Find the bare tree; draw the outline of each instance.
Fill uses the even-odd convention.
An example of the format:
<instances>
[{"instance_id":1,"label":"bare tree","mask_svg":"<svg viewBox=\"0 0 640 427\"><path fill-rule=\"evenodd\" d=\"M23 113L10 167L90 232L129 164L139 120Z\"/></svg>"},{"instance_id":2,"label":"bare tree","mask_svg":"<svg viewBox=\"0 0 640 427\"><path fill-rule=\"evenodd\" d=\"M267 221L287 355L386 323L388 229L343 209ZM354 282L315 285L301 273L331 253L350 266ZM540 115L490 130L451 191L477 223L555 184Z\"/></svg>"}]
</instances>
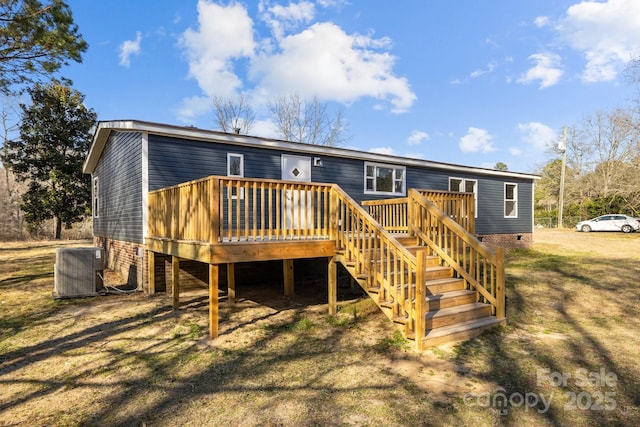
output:
<instances>
[{"instance_id":1,"label":"bare tree","mask_svg":"<svg viewBox=\"0 0 640 427\"><path fill-rule=\"evenodd\" d=\"M0 237L20 237L22 233L23 219L20 207L20 196L22 189L9 169L3 167L4 182L0 185L0 205L4 207L0 212ZM8 148L7 143L14 134L17 134L19 128L18 123L19 119L18 102L14 96L8 95L1 96L0 117L1 134L0 141L2 144L2 154L6 156ZM2 164L3 155L0 155L0 164Z\"/></svg>"},{"instance_id":2,"label":"bare tree","mask_svg":"<svg viewBox=\"0 0 640 427\"><path fill-rule=\"evenodd\" d=\"M339 145L347 141L346 128L341 109L332 117L327 110L327 104L320 102L317 96L305 101L297 94L286 96L281 96L268 105L273 117L277 131L283 139L296 142L318 145L333 146Z\"/></svg>"},{"instance_id":3,"label":"bare tree","mask_svg":"<svg viewBox=\"0 0 640 427\"><path fill-rule=\"evenodd\" d=\"M633 125L633 119L628 111L619 109L609 113L599 112L585 121L583 128L582 150L589 154L590 166L584 180L587 187L591 192L605 197L613 193L624 193L628 186L629 170L632 161L637 154L639 149L637 129Z\"/></svg>"},{"instance_id":4,"label":"bare tree","mask_svg":"<svg viewBox=\"0 0 640 427\"><path fill-rule=\"evenodd\" d=\"M255 119L255 113L249 103L245 94L241 94L236 98L227 98L220 96L214 96L213 101L216 115L215 119L219 129L227 133L248 134L253 126Z\"/></svg>"}]
</instances>

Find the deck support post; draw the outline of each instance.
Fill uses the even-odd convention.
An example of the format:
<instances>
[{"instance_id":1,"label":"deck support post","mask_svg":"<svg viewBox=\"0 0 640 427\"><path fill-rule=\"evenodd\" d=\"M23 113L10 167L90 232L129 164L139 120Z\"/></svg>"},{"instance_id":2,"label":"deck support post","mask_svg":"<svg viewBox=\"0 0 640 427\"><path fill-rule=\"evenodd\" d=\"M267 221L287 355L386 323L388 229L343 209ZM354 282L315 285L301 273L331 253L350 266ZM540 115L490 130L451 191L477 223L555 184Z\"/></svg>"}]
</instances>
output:
<instances>
[{"instance_id":1,"label":"deck support post","mask_svg":"<svg viewBox=\"0 0 640 427\"><path fill-rule=\"evenodd\" d=\"M231 303L235 303L236 298L235 287L235 263L227 263L227 289L228 301Z\"/></svg>"},{"instance_id":2,"label":"deck support post","mask_svg":"<svg viewBox=\"0 0 640 427\"><path fill-rule=\"evenodd\" d=\"M176 256L172 256L172 305L173 310L177 310L179 307L179 258Z\"/></svg>"},{"instance_id":3,"label":"deck support post","mask_svg":"<svg viewBox=\"0 0 640 427\"><path fill-rule=\"evenodd\" d=\"M210 339L214 339L218 337L219 313L219 293L218 289L219 267L217 264L210 264L209 267L209 333Z\"/></svg>"},{"instance_id":4,"label":"deck support post","mask_svg":"<svg viewBox=\"0 0 640 427\"><path fill-rule=\"evenodd\" d=\"M285 296L292 297L294 296L294 264L293 259L284 259L283 264L284 292Z\"/></svg>"},{"instance_id":5,"label":"deck support post","mask_svg":"<svg viewBox=\"0 0 640 427\"><path fill-rule=\"evenodd\" d=\"M498 247L496 251L497 256L496 279L496 314L495 312L497 318L506 318L505 295L505 279L504 248Z\"/></svg>"},{"instance_id":6,"label":"deck support post","mask_svg":"<svg viewBox=\"0 0 640 427\"><path fill-rule=\"evenodd\" d=\"M155 263L155 253L152 251L147 251L148 267L148 291L149 295L155 295L156 291Z\"/></svg>"},{"instance_id":7,"label":"deck support post","mask_svg":"<svg viewBox=\"0 0 640 427\"><path fill-rule=\"evenodd\" d=\"M423 249L417 250L416 259L416 273L415 296L415 314L414 333L417 351L422 351L424 346L423 340L425 337L425 318L427 306L425 301L426 295L426 282L425 278L426 260L427 252Z\"/></svg>"},{"instance_id":8,"label":"deck support post","mask_svg":"<svg viewBox=\"0 0 640 427\"><path fill-rule=\"evenodd\" d=\"M337 310L337 266L336 257L329 257L328 270L328 314L332 316L336 314Z\"/></svg>"}]
</instances>

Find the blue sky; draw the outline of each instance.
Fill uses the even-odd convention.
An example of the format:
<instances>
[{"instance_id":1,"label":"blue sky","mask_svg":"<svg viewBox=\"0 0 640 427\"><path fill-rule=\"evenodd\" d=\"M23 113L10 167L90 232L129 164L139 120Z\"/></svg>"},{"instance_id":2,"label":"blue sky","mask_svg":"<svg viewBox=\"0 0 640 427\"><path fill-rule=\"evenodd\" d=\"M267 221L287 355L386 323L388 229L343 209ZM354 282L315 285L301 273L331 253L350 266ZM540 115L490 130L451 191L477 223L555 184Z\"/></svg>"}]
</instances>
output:
<instances>
[{"instance_id":1,"label":"blue sky","mask_svg":"<svg viewBox=\"0 0 640 427\"><path fill-rule=\"evenodd\" d=\"M533 172L551 157L545 147L558 141L563 126L578 123L587 115L629 105L634 91L624 78L625 65L640 54L640 0L581 1L557 0L516 1L512 0L398 0L317 0L284 2L269 0L235 2L206 0L122 0L102 1L68 0L75 20L89 46L82 63L65 67L62 71L86 97L85 103L97 112L100 120L132 119L216 129L211 98L246 93L259 116L251 134L270 137L276 135L266 113L268 101L283 95L317 96L333 108L342 107L350 138L344 147L488 168L502 161L513 171Z\"/></svg>"}]
</instances>

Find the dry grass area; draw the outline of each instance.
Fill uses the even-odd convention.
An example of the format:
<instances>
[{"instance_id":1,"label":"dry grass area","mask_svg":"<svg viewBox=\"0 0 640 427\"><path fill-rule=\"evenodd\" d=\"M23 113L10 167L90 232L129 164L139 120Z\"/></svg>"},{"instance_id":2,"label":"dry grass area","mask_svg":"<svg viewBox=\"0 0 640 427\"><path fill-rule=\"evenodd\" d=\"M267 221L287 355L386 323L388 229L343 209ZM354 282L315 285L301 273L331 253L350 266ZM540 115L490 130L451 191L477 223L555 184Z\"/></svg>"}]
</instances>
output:
<instances>
[{"instance_id":1,"label":"dry grass area","mask_svg":"<svg viewBox=\"0 0 640 427\"><path fill-rule=\"evenodd\" d=\"M92 298L53 301L51 297L56 242L2 243L0 247L0 425L209 426L288 426L327 425L335 426L504 425L640 425L640 315L640 235L537 230L533 249L509 252L507 272L508 326L467 342L415 353L371 302L349 288L340 288L340 315L326 316L326 289L314 279L296 282L296 298L284 298L281 287L273 283L238 283L236 305L221 302L220 338L207 340L207 291L199 288L184 293L180 310L172 312L170 295L111 295ZM87 245L87 242L65 242L65 245Z\"/></svg>"}]
</instances>

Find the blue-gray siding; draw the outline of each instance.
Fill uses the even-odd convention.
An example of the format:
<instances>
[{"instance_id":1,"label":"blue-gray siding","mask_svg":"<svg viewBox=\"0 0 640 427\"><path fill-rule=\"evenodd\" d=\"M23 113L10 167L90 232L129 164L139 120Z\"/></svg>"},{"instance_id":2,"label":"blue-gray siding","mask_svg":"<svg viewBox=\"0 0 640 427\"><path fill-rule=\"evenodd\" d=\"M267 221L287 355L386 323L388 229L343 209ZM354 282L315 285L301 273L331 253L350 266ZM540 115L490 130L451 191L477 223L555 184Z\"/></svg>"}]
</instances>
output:
<instances>
[{"instance_id":1,"label":"blue-gray siding","mask_svg":"<svg viewBox=\"0 0 640 427\"><path fill-rule=\"evenodd\" d=\"M99 193L99 217L93 219L94 236L143 244L142 188L142 149L141 132L112 132L106 144L99 162L93 173L93 177L98 177Z\"/></svg>"},{"instance_id":2,"label":"blue-gray siding","mask_svg":"<svg viewBox=\"0 0 640 427\"><path fill-rule=\"evenodd\" d=\"M303 153L263 148L187 140L154 135L149 135L149 189L152 190L211 175L227 175L227 153L244 154L244 167L245 177L252 178L281 179L281 154L307 155ZM496 177L487 175L468 174L407 166L407 188L415 188L437 190L449 190L449 177L475 179L478 183L478 213L476 223L476 233L481 234L499 234L528 233L532 231L532 180ZM357 201L383 198L364 193L364 159L322 156L323 167L312 167L312 180L316 182L337 183ZM518 218L504 218L504 182L518 183Z\"/></svg>"}]
</instances>

